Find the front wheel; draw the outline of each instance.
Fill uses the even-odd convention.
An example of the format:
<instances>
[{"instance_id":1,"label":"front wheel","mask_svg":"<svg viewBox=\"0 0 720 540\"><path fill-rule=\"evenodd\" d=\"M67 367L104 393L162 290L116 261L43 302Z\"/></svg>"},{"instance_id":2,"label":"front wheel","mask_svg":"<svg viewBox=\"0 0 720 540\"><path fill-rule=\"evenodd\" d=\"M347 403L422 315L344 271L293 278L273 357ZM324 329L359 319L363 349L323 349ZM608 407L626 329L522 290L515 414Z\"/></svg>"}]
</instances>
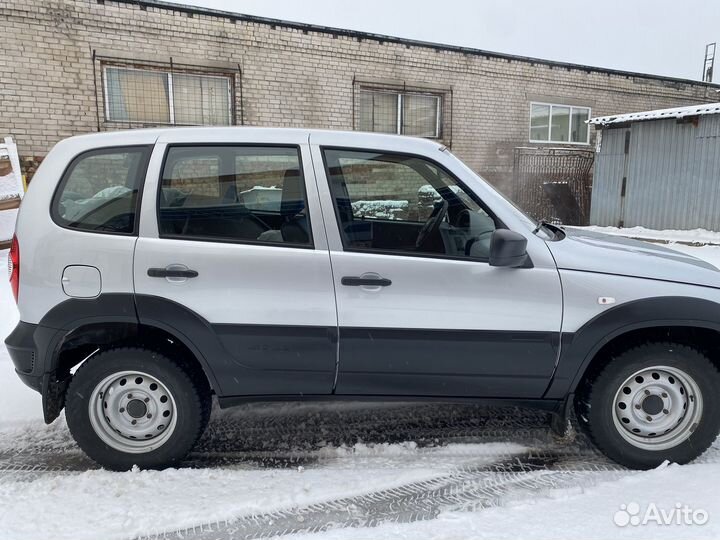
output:
<instances>
[{"instance_id":1,"label":"front wheel","mask_svg":"<svg viewBox=\"0 0 720 540\"><path fill-rule=\"evenodd\" d=\"M103 352L91 358L77 370L68 388L66 402L66 420L73 437L86 454L103 467L114 470L128 470L135 464L142 468L163 468L178 463L194 445L206 426L210 404L210 396L206 386L192 379L187 370L161 354L141 348L119 348Z\"/></svg>"},{"instance_id":2,"label":"front wheel","mask_svg":"<svg viewBox=\"0 0 720 540\"><path fill-rule=\"evenodd\" d=\"M679 463L687 463L702 454L714 441L720 430L720 374L715 366L703 353L688 346L675 343L647 343L626 351L610 361L590 384L580 414L585 418L591 439L609 457L620 464L633 468L646 469L656 467L666 460Z\"/></svg>"}]
</instances>

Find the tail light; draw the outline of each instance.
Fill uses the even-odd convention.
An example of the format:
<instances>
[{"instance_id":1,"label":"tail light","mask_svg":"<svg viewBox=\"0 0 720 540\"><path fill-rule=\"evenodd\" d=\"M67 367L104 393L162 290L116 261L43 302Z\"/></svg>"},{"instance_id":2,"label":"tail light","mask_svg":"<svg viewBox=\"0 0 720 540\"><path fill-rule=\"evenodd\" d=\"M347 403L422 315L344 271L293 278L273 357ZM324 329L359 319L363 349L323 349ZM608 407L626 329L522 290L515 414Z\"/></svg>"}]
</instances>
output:
<instances>
[{"instance_id":1,"label":"tail light","mask_svg":"<svg viewBox=\"0 0 720 540\"><path fill-rule=\"evenodd\" d=\"M20 270L20 257L19 244L16 236L14 234L8 258L9 279L16 304L18 301Z\"/></svg>"}]
</instances>

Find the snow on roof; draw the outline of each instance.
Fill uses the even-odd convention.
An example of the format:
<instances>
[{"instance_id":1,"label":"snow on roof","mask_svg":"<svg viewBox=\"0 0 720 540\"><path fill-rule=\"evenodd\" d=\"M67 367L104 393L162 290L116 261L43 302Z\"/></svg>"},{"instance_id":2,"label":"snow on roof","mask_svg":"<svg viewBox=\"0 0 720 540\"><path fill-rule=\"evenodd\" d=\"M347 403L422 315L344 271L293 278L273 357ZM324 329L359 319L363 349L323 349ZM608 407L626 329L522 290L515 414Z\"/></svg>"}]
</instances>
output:
<instances>
[{"instance_id":1,"label":"snow on roof","mask_svg":"<svg viewBox=\"0 0 720 540\"><path fill-rule=\"evenodd\" d=\"M592 118L588 122L589 124L605 126L613 124L670 118L679 118L720 113L720 103L711 103L681 107L655 110Z\"/></svg>"}]
</instances>

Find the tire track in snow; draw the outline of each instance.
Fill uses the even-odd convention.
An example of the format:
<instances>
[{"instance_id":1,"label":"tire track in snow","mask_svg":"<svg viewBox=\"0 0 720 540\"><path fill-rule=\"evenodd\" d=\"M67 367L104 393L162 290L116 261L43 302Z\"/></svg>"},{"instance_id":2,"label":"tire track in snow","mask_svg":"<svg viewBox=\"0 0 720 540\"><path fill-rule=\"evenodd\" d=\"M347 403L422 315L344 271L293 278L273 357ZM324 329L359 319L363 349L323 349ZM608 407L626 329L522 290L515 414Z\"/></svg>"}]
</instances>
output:
<instances>
[{"instance_id":1,"label":"tire track in snow","mask_svg":"<svg viewBox=\"0 0 720 540\"><path fill-rule=\"evenodd\" d=\"M602 479L612 479L629 473L610 463L592 447L581 434L574 441L561 444L549 433L546 414L515 408L491 409L473 405L397 404L383 406L368 404L329 406L288 405L245 405L235 410L215 411L210 426L184 465L199 468L319 468L346 460L352 467L353 445L415 442L420 449L454 443L512 442L534 450L520 456L498 455L494 463L488 464L486 453L472 466L472 449L462 456L462 465L430 480L412 483L363 495L351 494L328 502L259 515L241 517L233 521L199 525L194 528L149 537L166 539L231 540L243 538L264 538L292 532L311 532L343 527L367 527L386 522L405 522L435 518L440 512L476 510L503 505L511 500L542 496L546 492L559 489L580 490ZM29 481L47 474L72 474L97 467L75 445L61 420L52 426L33 425L26 430L6 431L0 442L0 480ZM420 453L407 455L410 467ZM716 462L720 457L717 452L705 458ZM338 470L338 481L342 483L342 470Z\"/></svg>"},{"instance_id":2,"label":"tire track in snow","mask_svg":"<svg viewBox=\"0 0 720 540\"><path fill-rule=\"evenodd\" d=\"M294 509L249 516L224 523L206 524L180 531L147 537L156 539L231 540L266 538L295 533L315 533L337 528L358 527L371 527L390 522L408 522L432 519L445 511L476 511L505 504L509 500L541 496L545 492L560 489L580 490L594 484L600 479L614 479L633 473L603 462L590 462L580 469L565 469L563 465L570 465L577 458L571 452L568 457L559 448L557 454L549 450L532 451L524 455L500 460L493 464L476 467L463 467L443 476L358 496L347 497Z\"/></svg>"},{"instance_id":3,"label":"tire track in snow","mask_svg":"<svg viewBox=\"0 0 720 540\"><path fill-rule=\"evenodd\" d=\"M613 479L630 473L614 465L592 448L581 434L570 444L559 444L548 431L546 414L516 409L490 409L474 406L411 405L387 410L367 409L345 411L314 413L249 417L231 414L211 429L191 457L190 464L196 466L217 460L227 464L241 460L259 463L275 462L285 466L321 467L323 459L313 461L314 450L326 444L337 446L365 442L391 442L416 441L419 447L462 442L475 444L501 441L518 443L535 449L522 456L498 455L495 463L461 467L431 480L413 483L364 495L345 497L319 504L244 517L223 523L208 523L192 528L151 537L165 539L179 538L201 540L265 538L299 532L309 533L344 527L370 527L387 522L407 522L435 518L442 511L468 511L504 505L509 500L536 497L545 492L558 489L582 489L602 479ZM241 432L246 438L239 446L234 441ZM289 451L278 451L287 441Z\"/></svg>"}]
</instances>

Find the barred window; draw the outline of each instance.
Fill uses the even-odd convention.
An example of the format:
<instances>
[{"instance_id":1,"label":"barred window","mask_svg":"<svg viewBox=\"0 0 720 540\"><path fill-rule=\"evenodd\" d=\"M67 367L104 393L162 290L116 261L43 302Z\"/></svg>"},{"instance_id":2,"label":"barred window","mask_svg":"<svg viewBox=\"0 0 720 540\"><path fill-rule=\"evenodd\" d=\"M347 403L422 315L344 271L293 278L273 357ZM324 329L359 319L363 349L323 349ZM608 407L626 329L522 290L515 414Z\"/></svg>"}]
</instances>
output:
<instances>
[{"instance_id":1,"label":"barred window","mask_svg":"<svg viewBox=\"0 0 720 540\"><path fill-rule=\"evenodd\" d=\"M115 66L105 66L104 73L106 121L115 122L127 122L190 125L230 125L232 121L231 96L231 80L230 76L181 73L167 71Z\"/></svg>"},{"instance_id":2,"label":"barred window","mask_svg":"<svg viewBox=\"0 0 720 540\"><path fill-rule=\"evenodd\" d=\"M442 95L414 92L404 92L363 88L359 91L358 100L358 130L363 131L389 133L431 138L441 138Z\"/></svg>"}]
</instances>

